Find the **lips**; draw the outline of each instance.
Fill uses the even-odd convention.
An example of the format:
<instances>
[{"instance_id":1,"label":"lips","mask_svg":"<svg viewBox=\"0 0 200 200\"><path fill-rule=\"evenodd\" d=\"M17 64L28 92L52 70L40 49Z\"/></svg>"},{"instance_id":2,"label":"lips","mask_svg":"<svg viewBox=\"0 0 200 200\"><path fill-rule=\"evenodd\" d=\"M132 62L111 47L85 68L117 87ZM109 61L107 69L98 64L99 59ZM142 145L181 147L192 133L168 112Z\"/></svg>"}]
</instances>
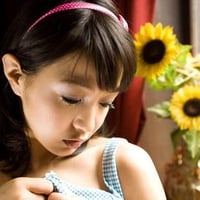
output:
<instances>
[{"instance_id":1,"label":"lips","mask_svg":"<svg viewBox=\"0 0 200 200\"><path fill-rule=\"evenodd\" d=\"M68 148L76 149L80 147L83 142L82 140L63 140L63 141Z\"/></svg>"}]
</instances>

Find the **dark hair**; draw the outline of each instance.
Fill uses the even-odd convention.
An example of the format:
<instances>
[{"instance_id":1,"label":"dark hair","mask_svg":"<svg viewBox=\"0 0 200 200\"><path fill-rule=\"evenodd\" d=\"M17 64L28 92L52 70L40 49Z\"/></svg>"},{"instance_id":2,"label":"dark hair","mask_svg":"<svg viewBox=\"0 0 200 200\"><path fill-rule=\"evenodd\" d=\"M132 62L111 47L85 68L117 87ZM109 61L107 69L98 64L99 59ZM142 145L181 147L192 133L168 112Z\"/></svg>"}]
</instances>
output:
<instances>
[{"instance_id":1,"label":"dark hair","mask_svg":"<svg viewBox=\"0 0 200 200\"><path fill-rule=\"evenodd\" d=\"M16 56L20 63L24 73L31 74L37 73L41 68L61 57L67 54L75 52L85 55L95 63L95 67L98 86L102 89L111 91L115 90L122 91L126 90L132 81L135 70L136 61L132 39L131 35L122 26L122 25L111 17L99 12L88 9L80 9L65 11L49 16L40 22L29 31L26 30L42 15L54 7L62 3L71 2L70 0L33 0L28 3L22 8L9 29L3 42L1 50L1 58L5 53L10 53ZM0 102L0 124L1 129L0 134L0 171L7 173L14 177L24 174L30 163L30 151L29 142L24 131L25 127L25 121L20 98L14 94L7 81L3 73L2 63L0 63L0 89L1 93ZM88 0L87 2L99 4L107 8L117 16L120 15L110 0ZM120 72L123 72L120 85L116 88Z\"/></svg>"}]
</instances>

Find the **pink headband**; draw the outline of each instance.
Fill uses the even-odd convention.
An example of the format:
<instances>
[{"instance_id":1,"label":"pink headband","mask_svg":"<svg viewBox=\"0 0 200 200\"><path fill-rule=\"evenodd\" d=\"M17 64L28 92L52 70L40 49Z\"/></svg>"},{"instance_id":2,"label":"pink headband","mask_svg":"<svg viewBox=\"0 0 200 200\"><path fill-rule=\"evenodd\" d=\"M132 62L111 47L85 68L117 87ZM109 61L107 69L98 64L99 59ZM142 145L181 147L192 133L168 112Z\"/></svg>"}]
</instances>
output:
<instances>
[{"instance_id":1,"label":"pink headband","mask_svg":"<svg viewBox=\"0 0 200 200\"><path fill-rule=\"evenodd\" d=\"M124 29L128 31L128 25L125 19L120 15L117 17L116 15L106 8L99 5L93 3L81 2L73 2L69 3L66 3L59 5L56 7L50 10L46 13L43 15L38 19L28 28L27 32L28 32L36 25L41 21L47 17L53 14L64 11L68 10L79 9L89 9L101 12L107 15L120 22L124 28Z\"/></svg>"}]
</instances>

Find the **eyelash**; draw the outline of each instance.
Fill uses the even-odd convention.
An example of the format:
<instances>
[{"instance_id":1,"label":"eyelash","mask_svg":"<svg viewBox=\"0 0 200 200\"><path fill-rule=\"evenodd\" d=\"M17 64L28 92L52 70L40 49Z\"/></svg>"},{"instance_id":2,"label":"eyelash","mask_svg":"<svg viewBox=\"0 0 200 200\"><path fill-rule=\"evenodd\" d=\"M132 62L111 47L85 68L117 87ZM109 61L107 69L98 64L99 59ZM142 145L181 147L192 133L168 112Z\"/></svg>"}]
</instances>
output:
<instances>
[{"instance_id":1,"label":"eyelash","mask_svg":"<svg viewBox=\"0 0 200 200\"><path fill-rule=\"evenodd\" d=\"M67 103L72 105L77 104L83 102L83 100L81 99L77 99L69 97L66 97L62 96L62 100ZM110 109L115 109L115 107L113 103L100 103L101 106L107 108L108 107Z\"/></svg>"},{"instance_id":2,"label":"eyelash","mask_svg":"<svg viewBox=\"0 0 200 200\"><path fill-rule=\"evenodd\" d=\"M113 103L102 103L100 104L104 107L108 107L110 109L115 109L115 107Z\"/></svg>"},{"instance_id":3,"label":"eyelash","mask_svg":"<svg viewBox=\"0 0 200 200\"><path fill-rule=\"evenodd\" d=\"M69 97L66 97L62 96L62 100L67 103L70 104L77 104L82 102L82 99L77 99Z\"/></svg>"}]
</instances>

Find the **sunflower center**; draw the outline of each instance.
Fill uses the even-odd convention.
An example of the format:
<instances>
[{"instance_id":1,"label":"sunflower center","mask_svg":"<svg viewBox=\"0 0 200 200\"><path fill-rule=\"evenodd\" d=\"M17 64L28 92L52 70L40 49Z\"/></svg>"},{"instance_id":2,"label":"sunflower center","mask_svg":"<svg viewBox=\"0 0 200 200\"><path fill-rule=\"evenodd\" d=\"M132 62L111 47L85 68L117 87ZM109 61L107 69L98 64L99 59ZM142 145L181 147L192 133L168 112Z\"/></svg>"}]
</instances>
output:
<instances>
[{"instance_id":1,"label":"sunflower center","mask_svg":"<svg viewBox=\"0 0 200 200\"><path fill-rule=\"evenodd\" d=\"M155 40L150 41L144 46L143 50L142 55L144 61L149 64L154 64L160 62L163 58L165 54L165 50L166 50L164 43L161 40L157 39Z\"/></svg>"},{"instance_id":2,"label":"sunflower center","mask_svg":"<svg viewBox=\"0 0 200 200\"><path fill-rule=\"evenodd\" d=\"M200 115L200 99L194 98L195 99L191 99L187 101L184 105L183 110L186 115L190 117L196 117Z\"/></svg>"}]
</instances>

